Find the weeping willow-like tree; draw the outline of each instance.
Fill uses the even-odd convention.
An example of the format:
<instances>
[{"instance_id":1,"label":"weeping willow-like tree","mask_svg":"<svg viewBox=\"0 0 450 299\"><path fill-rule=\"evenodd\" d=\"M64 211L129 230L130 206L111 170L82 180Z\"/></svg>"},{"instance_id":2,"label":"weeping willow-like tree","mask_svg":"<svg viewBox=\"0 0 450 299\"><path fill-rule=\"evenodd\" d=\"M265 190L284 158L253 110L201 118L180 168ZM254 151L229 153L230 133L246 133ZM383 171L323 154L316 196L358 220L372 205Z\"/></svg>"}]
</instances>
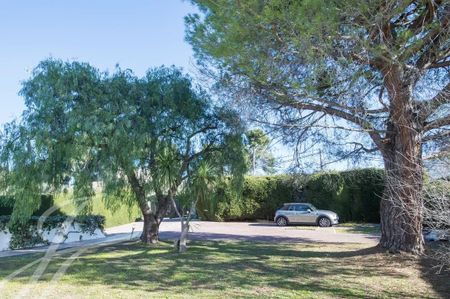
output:
<instances>
[{"instance_id":1,"label":"weeping willow-like tree","mask_svg":"<svg viewBox=\"0 0 450 299\"><path fill-rule=\"evenodd\" d=\"M143 78L137 78L129 71L118 70L112 74L103 73L85 63L67 63L55 60L45 60L35 68L30 79L24 82L21 94L25 100L26 108L20 121L6 125L2 134L0 167L5 171L2 192L14 198L13 222L27 219L39 205L40 194L46 192L57 192L68 185L73 187L74 198L84 203L94 195L92 182L102 182L105 199L112 209L116 203L138 204L142 213L144 228L141 238L144 243L158 242L159 225L169 209L180 188L196 176L202 161L207 161L216 153L220 153L221 159L214 159L208 162L220 169L221 174L238 174L243 171L242 152L242 128L238 116L231 110L214 106L205 92L192 85L190 78L184 75L176 68L159 68L150 70Z\"/></svg>"}]
</instances>

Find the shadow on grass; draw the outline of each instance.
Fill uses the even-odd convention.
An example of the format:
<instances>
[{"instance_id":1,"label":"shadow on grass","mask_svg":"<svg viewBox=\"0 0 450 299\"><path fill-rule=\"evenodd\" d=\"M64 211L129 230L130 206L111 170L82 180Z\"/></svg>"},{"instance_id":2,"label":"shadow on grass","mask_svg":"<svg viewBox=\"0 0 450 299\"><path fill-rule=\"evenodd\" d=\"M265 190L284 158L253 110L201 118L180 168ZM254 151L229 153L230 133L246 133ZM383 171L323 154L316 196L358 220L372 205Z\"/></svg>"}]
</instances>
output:
<instances>
[{"instance_id":1,"label":"shadow on grass","mask_svg":"<svg viewBox=\"0 0 450 299\"><path fill-rule=\"evenodd\" d=\"M356 224L351 223L353 224L343 224L336 227L336 230L340 232L354 233L359 234L364 234L377 235L381 234L380 226L379 224L363 223L359 224L355 223Z\"/></svg>"},{"instance_id":2,"label":"shadow on grass","mask_svg":"<svg viewBox=\"0 0 450 299\"><path fill-rule=\"evenodd\" d=\"M179 254L167 243L150 247L134 241L130 241L89 250L70 266L64 278L71 284L86 286L99 284L123 290L165 291L175 293L182 292L187 289L204 290L223 290L238 289L250 292L263 288L284 292L299 291L321 293L328 297L363 298L377 298L379 294L369 294L365 284L352 281L353 278L363 277L369 279L382 276L388 279L401 279L406 278L403 274L383 268L380 250L376 247L355 249L355 245L334 244L323 247L311 244L277 244L250 242L192 242L187 253ZM0 275L4 277L25 261L22 257L1 260ZM64 255L54 259L41 280L50 280L52 276L66 259ZM392 292L391 297L414 297L404 290ZM32 273L32 269L21 274L18 279L26 281ZM390 294L383 291L386 296Z\"/></svg>"},{"instance_id":3,"label":"shadow on grass","mask_svg":"<svg viewBox=\"0 0 450 299\"><path fill-rule=\"evenodd\" d=\"M285 236L281 235L277 236L272 234L264 235L247 235L227 233L198 232L193 232L189 234L189 239L197 241L221 241L264 242L276 244L277 243L299 243L322 244L348 244L348 242L336 242L336 239L330 242L320 241L320 239L313 237ZM179 238L179 232L173 231L165 231L160 233L161 238L168 240L175 240ZM368 235L364 237L366 240L355 241L355 243L367 243L367 240L378 240L379 236L375 235ZM298 230L302 230L302 228L290 227L286 229ZM303 230L315 230L317 229L313 227L310 229L308 227Z\"/></svg>"},{"instance_id":4,"label":"shadow on grass","mask_svg":"<svg viewBox=\"0 0 450 299\"><path fill-rule=\"evenodd\" d=\"M439 267L439 263L435 260L431 258L427 257L423 257L420 261L420 263L422 278L428 282L432 286L434 290L444 298L450 298L450 268L443 268ZM446 246L450 246L450 244L440 244L440 242L427 243L426 253L428 254L432 252L431 251L437 249L434 247L443 245Z\"/></svg>"}]
</instances>

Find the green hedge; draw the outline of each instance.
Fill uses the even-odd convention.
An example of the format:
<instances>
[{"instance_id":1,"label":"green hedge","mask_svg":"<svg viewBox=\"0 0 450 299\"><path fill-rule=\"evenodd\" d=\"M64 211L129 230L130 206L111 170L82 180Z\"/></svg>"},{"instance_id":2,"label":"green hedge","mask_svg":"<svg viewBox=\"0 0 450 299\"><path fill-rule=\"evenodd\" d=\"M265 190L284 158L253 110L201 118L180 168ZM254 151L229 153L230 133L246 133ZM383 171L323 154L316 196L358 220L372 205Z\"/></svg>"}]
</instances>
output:
<instances>
[{"instance_id":1,"label":"green hedge","mask_svg":"<svg viewBox=\"0 0 450 299\"><path fill-rule=\"evenodd\" d=\"M304 194L303 201L313 203L318 209L328 209L337 212L342 222L354 221L355 222L367 222L378 223L380 220L379 212L380 200L384 186L384 174L383 170L377 169L360 169L356 170L342 172L317 174L311 176L304 187Z\"/></svg>"},{"instance_id":2,"label":"green hedge","mask_svg":"<svg viewBox=\"0 0 450 299\"><path fill-rule=\"evenodd\" d=\"M1 196L0 197L0 216L8 216L12 214L14 202L14 199L9 197ZM40 216L46 211L50 208L54 206L54 200L52 195L41 195L41 201L39 209L33 213L33 215L38 216ZM58 213L57 211L53 213L52 214Z\"/></svg>"},{"instance_id":3,"label":"green hedge","mask_svg":"<svg viewBox=\"0 0 450 299\"><path fill-rule=\"evenodd\" d=\"M200 202L197 206L197 213L202 220L216 220L231 221L265 219L272 220L276 209L286 202L310 202L320 209L329 209L338 213L342 221L369 222L379 222L379 203L383 188L384 177L382 169L361 169L343 172L323 173L306 176L289 176L285 175L256 177L246 176L241 194L235 194L231 189L227 180L217 186L215 193L211 195L210 203Z\"/></svg>"}]
</instances>

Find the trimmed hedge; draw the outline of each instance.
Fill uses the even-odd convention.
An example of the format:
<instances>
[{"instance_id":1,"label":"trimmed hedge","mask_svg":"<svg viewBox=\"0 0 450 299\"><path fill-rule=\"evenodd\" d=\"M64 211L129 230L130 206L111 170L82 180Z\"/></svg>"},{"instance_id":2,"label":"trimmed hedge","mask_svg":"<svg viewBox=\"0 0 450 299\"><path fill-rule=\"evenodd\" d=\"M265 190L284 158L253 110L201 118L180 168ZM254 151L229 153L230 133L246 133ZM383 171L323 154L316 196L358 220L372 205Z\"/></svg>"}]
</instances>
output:
<instances>
[{"instance_id":1,"label":"trimmed hedge","mask_svg":"<svg viewBox=\"0 0 450 299\"><path fill-rule=\"evenodd\" d=\"M302 201L309 202L321 209L328 209L337 212L342 222L347 222L351 221L358 222L367 222L378 223L380 220L379 210L380 200L384 187L384 171L379 169L361 169L336 173L327 173L312 175L310 179L308 180L304 189L304 197Z\"/></svg>"},{"instance_id":2,"label":"trimmed hedge","mask_svg":"<svg viewBox=\"0 0 450 299\"><path fill-rule=\"evenodd\" d=\"M272 220L277 209L287 202L310 202L320 209L329 209L338 213L342 222L352 221L359 222L379 222L379 204L384 184L384 172L380 169L361 169L342 172L322 173L305 176L291 176L285 175L253 177L249 176L245 178L242 194L235 194L231 189L227 180L223 181L216 189L215 193L210 198L211 202L205 210L205 203L197 204L197 212L200 218L204 220L234 221L263 219Z\"/></svg>"}]
</instances>

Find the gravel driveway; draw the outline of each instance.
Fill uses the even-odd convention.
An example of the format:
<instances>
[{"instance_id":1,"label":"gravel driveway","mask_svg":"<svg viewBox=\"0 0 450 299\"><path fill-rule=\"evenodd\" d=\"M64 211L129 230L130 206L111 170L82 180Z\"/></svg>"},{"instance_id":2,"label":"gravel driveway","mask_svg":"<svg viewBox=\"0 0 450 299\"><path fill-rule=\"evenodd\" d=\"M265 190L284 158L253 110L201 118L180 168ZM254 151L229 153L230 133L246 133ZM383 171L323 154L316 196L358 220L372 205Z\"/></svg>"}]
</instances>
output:
<instances>
[{"instance_id":1,"label":"gravel driveway","mask_svg":"<svg viewBox=\"0 0 450 299\"><path fill-rule=\"evenodd\" d=\"M279 227L272 223L266 222L220 222L192 221L189 239L194 240L207 240L218 241L225 240L283 242L303 242L326 243L359 243L374 244L378 242L379 238L377 235L367 234L360 234L343 232L344 228L337 230L333 227L329 228L321 228L313 226L295 226ZM180 229L180 222L171 220L169 221L163 221L160 228L160 238L170 240L178 238ZM142 229L142 222L136 222L125 225L108 229L107 234L129 233L134 229L133 235L138 235Z\"/></svg>"}]
</instances>

